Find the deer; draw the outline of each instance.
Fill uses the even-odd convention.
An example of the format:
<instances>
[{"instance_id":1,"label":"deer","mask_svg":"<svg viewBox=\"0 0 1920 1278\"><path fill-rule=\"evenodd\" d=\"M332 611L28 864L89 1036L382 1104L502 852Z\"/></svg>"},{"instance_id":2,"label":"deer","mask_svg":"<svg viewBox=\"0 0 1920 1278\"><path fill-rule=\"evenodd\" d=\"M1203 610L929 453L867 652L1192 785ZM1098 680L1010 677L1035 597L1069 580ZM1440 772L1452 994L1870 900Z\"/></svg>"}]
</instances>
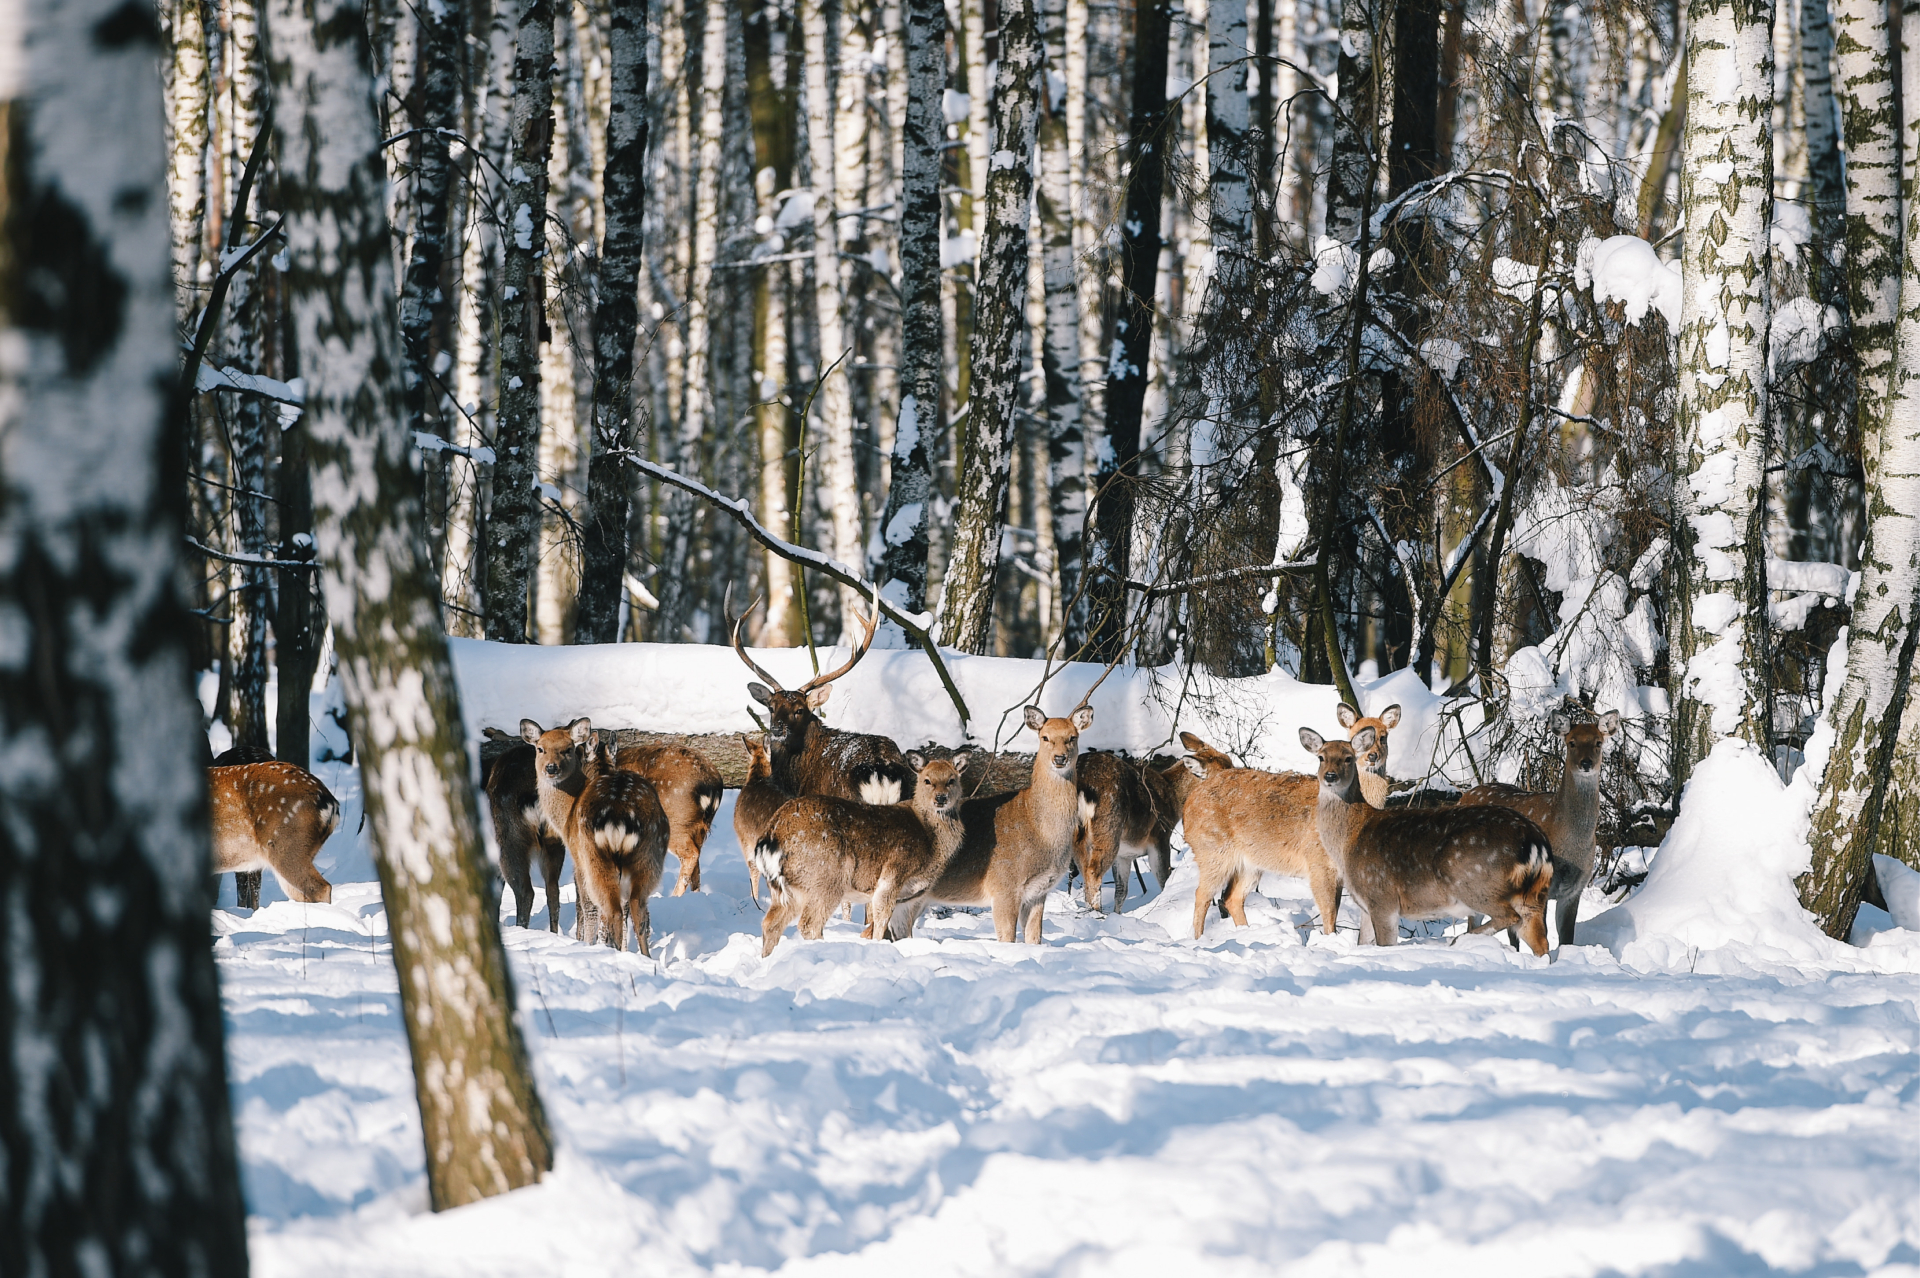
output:
<instances>
[{"instance_id":1,"label":"deer","mask_svg":"<svg viewBox=\"0 0 1920 1278\"><path fill-rule=\"evenodd\" d=\"M529 927L534 900L530 865L537 854L541 863L550 932L559 932L560 900L559 891L566 850L561 838L544 821L535 764L536 747L517 740L494 759L486 774L485 786L499 854L501 873L513 895L516 923L522 928Z\"/></svg>"},{"instance_id":2,"label":"deer","mask_svg":"<svg viewBox=\"0 0 1920 1278\"><path fill-rule=\"evenodd\" d=\"M289 899L305 903L331 903L331 885L314 867L315 856L340 825L341 807L326 785L308 771L288 762L270 761L208 768L214 874L245 873L270 867Z\"/></svg>"},{"instance_id":3,"label":"deer","mask_svg":"<svg viewBox=\"0 0 1920 1278\"><path fill-rule=\"evenodd\" d=\"M1389 705L1377 716L1364 718L1355 707L1342 702L1336 709L1337 720L1349 733L1349 743L1362 729L1373 728L1375 733L1373 747L1357 756L1362 793L1369 805L1375 808L1385 808L1390 786L1387 770L1389 733L1402 719L1402 708L1397 704Z\"/></svg>"},{"instance_id":4,"label":"deer","mask_svg":"<svg viewBox=\"0 0 1920 1278\"><path fill-rule=\"evenodd\" d=\"M1552 793L1532 793L1504 783L1485 784L1469 790L1459 799L1462 807L1494 805L1518 811L1533 820L1549 836L1553 857L1552 899L1555 903L1559 943L1572 944L1583 892L1592 878L1597 855L1595 833L1599 815L1601 768L1605 745L1620 727L1618 711L1602 713L1594 723L1573 723L1565 713L1556 711L1549 720L1550 730L1564 740L1565 754L1559 787Z\"/></svg>"},{"instance_id":5,"label":"deer","mask_svg":"<svg viewBox=\"0 0 1920 1278\"><path fill-rule=\"evenodd\" d=\"M629 745L618 750L614 757L615 768L640 775L652 785L669 822L669 851L677 858L679 867L672 896L700 890L700 857L724 792L721 775L703 755L681 744Z\"/></svg>"},{"instance_id":6,"label":"deer","mask_svg":"<svg viewBox=\"0 0 1920 1278\"><path fill-rule=\"evenodd\" d=\"M935 884L962 842L961 779L969 763L966 755L931 760L916 751L903 756L916 773L912 799L892 805L873 805L831 796L805 795L783 805L754 846L750 861L769 882L770 902L763 919L763 958L772 953L790 922L798 921L801 938L818 940L835 910L858 899L868 902L865 937L888 936L888 928L876 924L892 918L897 907L915 904Z\"/></svg>"},{"instance_id":7,"label":"deer","mask_svg":"<svg viewBox=\"0 0 1920 1278\"><path fill-rule=\"evenodd\" d=\"M1114 911L1119 912L1128 894L1128 868L1147 856L1158 884L1164 887L1170 875L1172 830L1179 823L1186 798L1204 773L1192 772L1184 759L1164 768L1101 751L1087 751L1079 758L1080 825L1075 837L1075 860L1083 882L1088 908L1100 910L1100 887L1109 869L1115 870ZM1204 770L1233 767L1230 759L1188 732L1180 737Z\"/></svg>"},{"instance_id":8,"label":"deer","mask_svg":"<svg viewBox=\"0 0 1920 1278\"><path fill-rule=\"evenodd\" d=\"M636 773L612 768L588 718L581 717L562 728L546 730L533 720L521 720L521 738L534 748L539 801L546 826L557 833L575 862L579 929L585 940L590 905L600 942L624 951L626 921L630 916L641 955L651 957L650 918L647 900L662 878L670 826L652 785Z\"/></svg>"},{"instance_id":9,"label":"deer","mask_svg":"<svg viewBox=\"0 0 1920 1278\"><path fill-rule=\"evenodd\" d=\"M775 783L795 796L816 794L858 800L872 804L893 804L910 797L914 777L896 743L886 737L828 728L815 713L828 702L832 683L847 674L867 653L875 636L879 615L877 607L858 620L863 632L848 660L837 669L815 676L793 692L783 689L778 680L754 662L741 644L739 632L745 613L732 624L732 645L739 658L762 682L749 682L748 694L768 711L766 739Z\"/></svg>"},{"instance_id":10,"label":"deer","mask_svg":"<svg viewBox=\"0 0 1920 1278\"><path fill-rule=\"evenodd\" d=\"M1554 876L1549 838L1528 817L1507 807L1485 806L1432 809L1375 809L1365 801L1358 779L1357 757L1374 745L1372 728L1360 728L1352 742L1329 742L1309 728L1301 728L1300 744L1319 759L1315 824L1328 859L1362 908L1361 943L1392 947L1397 941L1400 921L1487 915L1487 922L1468 928L1470 935L1514 927L1537 957L1547 953L1545 909Z\"/></svg>"},{"instance_id":11,"label":"deer","mask_svg":"<svg viewBox=\"0 0 1920 1278\"><path fill-rule=\"evenodd\" d=\"M276 757L271 750L259 745L235 744L212 758L208 766L219 767L242 764L274 762ZM243 908L258 908L262 870L250 870L235 873L236 906Z\"/></svg>"},{"instance_id":12,"label":"deer","mask_svg":"<svg viewBox=\"0 0 1920 1278\"><path fill-rule=\"evenodd\" d=\"M761 874L753 858L753 850L783 805L793 797L773 782L770 758L764 740L743 734L741 739L749 755L748 777L736 798L733 816L736 837L747 864L752 896L758 906Z\"/></svg>"},{"instance_id":13,"label":"deer","mask_svg":"<svg viewBox=\"0 0 1920 1278\"><path fill-rule=\"evenodd\" d=\"M1081 793L1077 778L1079 736L1093 721L1093 708L1084 700L1066 717L1049 717L1035 705L1024 707L1023 720L1039 737L1029 785L1017 791L968 799L959 812L965 830L960 847L928 894L895 911L888 926L895 938L909 937L921 911L930 903L991 906L997 940L1040 944L1046 893L1064 876L1072 858L1076 833L1081 821Z\"/></svg>"}]
</instances>

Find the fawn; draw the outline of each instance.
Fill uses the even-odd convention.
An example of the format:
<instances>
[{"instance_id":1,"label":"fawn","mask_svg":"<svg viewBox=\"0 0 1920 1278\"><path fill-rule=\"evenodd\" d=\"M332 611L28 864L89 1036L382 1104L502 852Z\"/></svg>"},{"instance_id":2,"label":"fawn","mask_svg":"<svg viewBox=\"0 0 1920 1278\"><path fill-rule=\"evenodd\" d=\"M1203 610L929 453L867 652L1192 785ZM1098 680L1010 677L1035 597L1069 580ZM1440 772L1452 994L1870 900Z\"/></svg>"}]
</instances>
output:
<instances>
[{"instance_id":1,"label":"fawn","mask_svg":"<svg viewBox=\"0 0 1920 1278\"><path fill-rule=\"evenodd\" d=\"M288 762L271 761L208 768L214 874L244 873L270 867L289 898L307 903L331 901L331 885L314 867L315 856L340 824L341 806L325 785L308 771Z\"/></svg>"},{"instance_id":2,"label":"fawn","mask_svg":"<svg viewBox=\"0 0 1920 1278\"><path fill-rule=\"evenodd\" d=\"M772 953L788 924L797 918L802 938L819 939L834 910L859 898L868 901L867 938L888 931L875 923L892 918L896 906L911 906L933 886L962 842L960 781L969 761L965 754L949 760L929 760L915 751L903 756L916 773L913 799L899 804L874 805L828 796L802 796L783 805L755 845L749 861L768 879L771 900L763 919L763 957Z\"/></svg>"},{"instance_id":3,"label":"fawn","mask_svg":"<svg viewBox=\"0 0 1920 1278\"><path fill-rule=\"evenodd\" d=\"M610 768L589 720L583 716L564 728L545 730L532 720L521 720L521 737L534 748L539 800L546 825L558 833L575 862L579 932L584 940L590 920L597 921L598 940L617 949L625 949L625 923L630 915L641 954L651 957L648 899L662 876L669 834L668 822L652 785L636 773Z\"/></svg>"},{"instance_id":4,"label":"fawn","mask_svg":"<svg viewBox=\"0 0 1920 1278\"><path fill-rule=\"evenodd\" d=\"M558 835L544 824L536 772L534 746L518 741L496 757L487 772L485 785L498 848L502 875L513 895L517 925L529 927L533 904L531 862L537 853L542 867L550 931L559 932L560 880L566 850Z\"/></svg>"},{"instance_id":5,"label":"fawn","mask_svg":"<svg viewBox=\"0 0 1920 1278\"><path fill-rule=\"evenodd\" d=\"M761 875L753 857L754 848L782 806L793 797L773 782L769 755L763 739L742 734L741 739L749 754L748 778L737 796L733 816L736 837L747 864L753 900L758 905Z\"/></svg>"},{"instance_id":6,"label":"fawn","mask_svg":"<svg viewBox=\"0 0 1920 1278\"><path fill-rule=\"evenodd\" d=\"M1397 942L1399 921L1486 915L1489 921L1469 929L1473 934L1514 927L1537 956L1546 953L1545 905L1552 881L1551 849L1545 834L1526 816L1501 806L1378 810L1365 803L1359 786L1356 755L1372 746L1372 728L1362 728L1351 743L1329 742L1309 728L1300 729L1301 744L1320 758L1316 823L1326 853L1363 909L1361 942L1390 947Z\"/></svg>"}]
</instances>

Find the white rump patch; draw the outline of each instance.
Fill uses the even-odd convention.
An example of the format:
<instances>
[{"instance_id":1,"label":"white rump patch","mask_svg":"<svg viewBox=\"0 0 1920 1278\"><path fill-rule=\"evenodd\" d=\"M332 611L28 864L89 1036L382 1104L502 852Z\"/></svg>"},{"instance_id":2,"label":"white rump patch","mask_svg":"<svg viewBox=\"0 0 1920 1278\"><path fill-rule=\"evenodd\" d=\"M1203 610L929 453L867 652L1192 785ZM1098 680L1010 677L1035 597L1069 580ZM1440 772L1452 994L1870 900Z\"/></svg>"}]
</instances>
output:
<instances>
[{"instance_id":1,"label":"white rump patch","mask_svg":"<svg viewBox=\"0 0 1920 1278\"><path fill-rule=\"evenodd\" d=\"M861 783L859 790L861 800L867 804L879 806L896 804L901 801L902 786L897 779L876 775Z\"/></svg>"},{"instance_id":2,"label":"white rump patch","mask_svg":"<svg viewBox=\"0 0 1920 1278\"><path fill-rule=\"evenodd\" d=\"M1094 800L1089 799L1085 793L1080 793L1077 797L1078 814L1080 823L1090 829L1090 825L1096 810L1096 804Z\"/></svg>"},{"instance_id":3,"label":"white rump patch","mask_svg":"<svg viewBox=\"0 0 1920 1278\"><path fill-rule=\"evenodd\" d=\"M719 805L719 798L711 794L704 794L699 797L698 806L710 817Z\"/></svg>"}]
</instances>

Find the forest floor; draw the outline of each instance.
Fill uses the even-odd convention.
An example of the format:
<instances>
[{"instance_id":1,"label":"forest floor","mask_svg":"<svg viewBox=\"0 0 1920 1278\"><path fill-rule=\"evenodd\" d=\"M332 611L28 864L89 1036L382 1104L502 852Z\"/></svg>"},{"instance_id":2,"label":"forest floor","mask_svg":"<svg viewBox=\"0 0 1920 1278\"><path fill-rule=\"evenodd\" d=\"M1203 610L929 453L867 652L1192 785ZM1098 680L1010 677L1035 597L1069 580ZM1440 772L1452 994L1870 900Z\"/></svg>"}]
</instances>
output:
<instances>
[{"instance_id":1,"label":"forest floor","mask_svg":"<svg viewBox=\"0 0 1920 1278\"><path fill-rule=\"evenodd\" d=\"M417 1113L378 885L340 873L332 906L289 904L269 878L262 910L215 912L233 1090L257 1275L944 1274L1274 1274L1501 1273L1555 1275L1920 1274L1920 976L1715 953L1713 963L1642 971L1589 944L1535 959L1489 937L1422 939L1387 950L1357 949L1353 930L1310 935L1306 884L1270 876L1244 930L1214 916L1202 941L1190 939L1193 868L1179 860L1168 889L1101 916L1055 892L1040 948L998 944L987 916L956 912L901 945L865 942L842 920L817 944L788 936L767 960L731 823L730 794L703 857L704 893L652 901L655 959L585 946L545 928L505 929L540 1090L560 1146L556 1171L538 1187L437 1216L427 1213ZM357 820L358 792L343 768L328 778Z\"/></svg>"}]
</instances>

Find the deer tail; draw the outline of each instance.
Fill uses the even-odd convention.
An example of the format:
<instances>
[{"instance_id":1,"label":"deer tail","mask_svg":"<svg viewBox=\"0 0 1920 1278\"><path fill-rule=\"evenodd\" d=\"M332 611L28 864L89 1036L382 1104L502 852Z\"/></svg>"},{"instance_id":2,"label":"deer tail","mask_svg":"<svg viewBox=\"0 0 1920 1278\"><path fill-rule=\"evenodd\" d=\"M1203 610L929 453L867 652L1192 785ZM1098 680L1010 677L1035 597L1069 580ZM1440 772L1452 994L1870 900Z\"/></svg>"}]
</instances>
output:
<instances>
[{"instance_id":1,"label":"deer tail","mask_svg":"<svg viewBox=\"0 0 1920 1278\"><path fill-rule=\"evenodd\" d=\"M770 833L758 839L750 858L753 866L767 879L771 901L784 901L788 887L783 873L784 854L776 837Z\"/></svg>"}]
</instances>

